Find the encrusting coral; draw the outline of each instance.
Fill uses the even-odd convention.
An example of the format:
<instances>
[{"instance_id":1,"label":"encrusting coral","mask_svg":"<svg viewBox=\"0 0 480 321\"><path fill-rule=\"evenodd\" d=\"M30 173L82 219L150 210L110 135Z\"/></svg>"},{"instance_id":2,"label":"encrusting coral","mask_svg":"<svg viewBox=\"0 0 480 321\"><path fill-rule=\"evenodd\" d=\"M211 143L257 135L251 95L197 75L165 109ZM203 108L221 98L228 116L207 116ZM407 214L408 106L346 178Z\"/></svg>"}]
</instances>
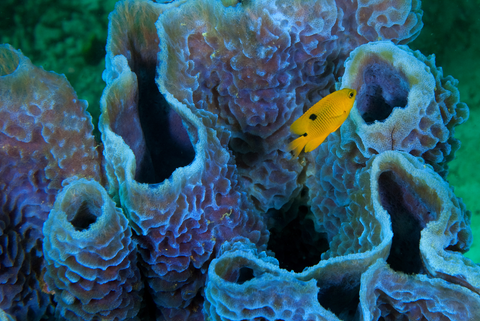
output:
<instances>
[{"instance_id":1,"label":"encrusting coral","mask_svg":"<svg viewBox=\"0 0 480 321\"><path fill-rule=\"evenodd\" d=\"M214 0L182 0L170 1L126 0L118 2L110 18L100 124L102 145L95 146L90 115L85 112L86 103L78 100L65 78L33 66L27 58L6 44L0 47L0 205L0 318L22 320L58 319L75 320L367 320L392 319L460 320L479 319L480 268L463 256L471 244L470 214L445 180L449 164L460 144L454 137L454 127L468 118L468 107L460 102L455 80L435 66L434 57L427 57L404 46L422 30L420 1L384 0L268 0L246 1ZM356 89L356 102L346 122L314 151L292 158L286 147L293 138L288 127L319 99L334 91L335 87Z\"/></svg>"}]
</instances>

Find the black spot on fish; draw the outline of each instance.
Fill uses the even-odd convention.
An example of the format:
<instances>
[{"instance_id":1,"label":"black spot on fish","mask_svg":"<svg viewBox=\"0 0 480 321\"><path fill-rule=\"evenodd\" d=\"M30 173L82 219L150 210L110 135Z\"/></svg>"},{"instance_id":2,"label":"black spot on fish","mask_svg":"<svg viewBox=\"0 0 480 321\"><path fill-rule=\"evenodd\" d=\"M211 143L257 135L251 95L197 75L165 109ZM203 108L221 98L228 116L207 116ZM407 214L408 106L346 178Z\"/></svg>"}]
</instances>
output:
<instances>
[{"instance_id":1,"label":"black spot on fish","mask_svg":"<svg viewBox=\"0 0 480 321\"><path fill-rule=\"evenodd\" d=\"M305 133L301 136L306 137L307 135L307 133Z\"/></svg>"},{"instance_id":2,"label":"black spot on fish","mask_svg":"<svg viewBox=\"0 0 480 321\"><path fill-rule=\"evenodd\" d=\"M309 117L310 120L314 121L317 117L317 115L313 114L312 113Z\"/></svg>"}]
</instances>

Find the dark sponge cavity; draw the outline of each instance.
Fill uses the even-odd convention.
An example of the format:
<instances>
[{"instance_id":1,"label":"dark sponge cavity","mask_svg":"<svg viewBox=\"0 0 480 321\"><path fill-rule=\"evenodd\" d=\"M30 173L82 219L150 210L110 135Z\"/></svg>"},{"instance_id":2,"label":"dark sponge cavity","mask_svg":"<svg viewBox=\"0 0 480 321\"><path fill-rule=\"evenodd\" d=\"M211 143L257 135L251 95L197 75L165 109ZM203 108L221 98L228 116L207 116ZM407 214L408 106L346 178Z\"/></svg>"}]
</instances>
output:
<instances>
[{"instance_id":1,"label":"dark sponge cavity","mask_svg":"<svg viewBox=\"0 0 480 321\"><path fill-rule=\"evenodd\" d=\"M170 177L176 168L189 165L193 160L195 156L195 151L180 117L169 105L164 97L159 91L155 82L155 72L156 68L155 63L151 63L135 60L132 70L137 75L139 91L138 106L138 112L147 150L144 154L139 167L136 171L135 178L138 182L153 184L160 183L164 180Z\"/></svg>"},{"instance_id":2,"label":"dark sponge cavity","mask_svg":"<svg viewBox=\"0 0 480 321\"><path fill-rule=\"evenodd\" d=\"M372 124L376 121L383 121L389 117L395 107L405 108L407 104L409 89L409 85L405 75L383 62L374 62L363 70L363 84L359 91L357 98L357 107L362 117L367 124Z\"/></svg>"},{"instance_id":3,"label":"dark sponge cavity","mask_svg":"<svg viewBox=\"0 0 480 321\"><path fill-rule=\"evenodd\" d=\"M87 201L83 201L73 218L73 219L69 220L70 222L77 231L82 231L87 230L90 226L92 224L96 222L97 216L93 214L88 205Z\"/></svg>"},{"instance_id":4,"label":"dark sponge cavity","mask_svg":"<svg viewBox=\"0 0 480 321\"><path fill-rule=\"evenodd\" d=\"M422 229L425 228L426 224L436 216L433 209L423 202L417 193L413 191L410 185L403 181L392 171L388 171L381 174L379 178L379 190L381 198L381 203L390 215L392 223L393 236L391 249L387 261L392 269L409 274L420 274L425 273L420 254L420 247L419 243Z\"/></svg>"},{"instance_id":5,"label":"dark sponge cavity","mask_svg":"<svg viewBox=\"0 0 480 321\"><path fill-rule=\"evenodd\" d=\"M337 284L333 284L327 285L323 284L319 284L318 300L321 305L332 312L338 317L343 320L355 320L355 317L360 299L359 295L360 285L359 281L352 278L346 277Z\"/></svg>"}]
</instances>

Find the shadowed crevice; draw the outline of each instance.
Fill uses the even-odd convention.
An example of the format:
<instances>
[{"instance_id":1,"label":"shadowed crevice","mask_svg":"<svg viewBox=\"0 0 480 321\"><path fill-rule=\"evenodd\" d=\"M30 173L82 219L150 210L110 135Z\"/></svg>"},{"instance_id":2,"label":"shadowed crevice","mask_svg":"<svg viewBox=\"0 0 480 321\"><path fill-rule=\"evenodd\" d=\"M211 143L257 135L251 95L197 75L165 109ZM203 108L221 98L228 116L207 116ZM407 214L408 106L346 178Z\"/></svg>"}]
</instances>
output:
<instances>
[{"instance_id":1,"label":"shadowed crevice","mask_svg":"<svg viewBox=\"0 0 480 321\"><path fill-rule=\"evenodd\" d=\"M189 165L193 160L195 156L195 151L180 117L169 105L164 97L159 91L155 82L156 64L153 60L152 62L139 61L135 58L132 70L136 75L138 83L138 114L145 141L146 149L140 164L135 173L135 178L138 182L153 184L160 183L171 176L175 169Z\"/></svg>"},{"instance_id":2,"label":"shadowed crevice","mask_svg":"<svg viewBox=\"0 0 480 321\"><path fill-rule=\"evenodd\" d=\"M305 218L309 212L309 207L303 206L293 207L281 215L286 218L296 217L289 222L283 222L277 218L276 226L270 228L270 235L268 245L268 249L274 252L281 268L300 273L306 268L317 264L321 259L321 254L325 252L329 249L329 245L325 235L315 232L313 221ZM279 210L278 217L281 212Z\"/></svg>"},{"instance_id":3,"label":"shadowed crevice","mask_svg":"<svg viewBox=\"0 0 480 321\"><path fill-rule=\"evenodd\" d=\"M393 270L411 274L425 273L425 271L420 254L420 244L421 231L432 218L434 213L422 201L409 184L405 183L396 175L391 171L387 171L380 175L378 184L382 207L388 212L391 218L393 235L392 244L389 256L387 262Z\"/></svg>"},{"instance_id":4,"label":"shadowed crevice","mask_svg":"<svg viewBox=\"0 0 480 321\"><path fill-rule=\"evenodd\" d=\"M317 297L319 302L324 308L329 310L335 314L340 320L357 320L357 308L360 301L359 295L360 285L360 281L346 277L337 284L327 285L319 284L320 289Z\"/></svg>"},{"instance_id":5,"label":"shadowed crevice","mask_svg":"<svg viewBox=\"0 0 480 321\"><path fill-rule=\"evenodd\" d=\"M242 284L248 281L253 279L255 276L254 277L254 272L251 268L247 267L241 267L238 273L238 277L236 283L238 284Z\"/></svg>"}]
</instances>

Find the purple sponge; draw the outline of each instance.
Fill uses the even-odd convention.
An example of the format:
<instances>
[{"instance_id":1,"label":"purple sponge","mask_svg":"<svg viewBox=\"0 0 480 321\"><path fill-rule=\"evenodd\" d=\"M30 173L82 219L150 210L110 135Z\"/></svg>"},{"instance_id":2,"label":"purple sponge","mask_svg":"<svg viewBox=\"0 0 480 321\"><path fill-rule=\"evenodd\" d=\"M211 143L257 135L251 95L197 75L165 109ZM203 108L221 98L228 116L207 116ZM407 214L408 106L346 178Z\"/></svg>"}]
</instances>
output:
<instances>
[{"instance_id":1,"label":"purple sponge","mask_svg":"<svg viewBox=\"0 0 480 321\"><path fill-rule=\"evenodd\" d=\"M287 2L266 0L248 1L229 6L218 1L198 0L179 5L171 4L158 19L157 25L160 44L158 78L161 92L167 91L191 109L202 109L218 115L218 126L224 126L231 132L232 138L229 147L235 155L240 181L257 208L263 211L273 208L278 210L290 200L291 194L299 194L302 181L301 174L302 168L296 159L292 159L286 149L289 137L289 125L302 114L306 107L312 105L332 90L336 78L342 74L344 61L350 52L357 46L371 40L372 32L366 29L373 25L381 25L382 37L397 42L402 41L406 42L416 37L421 29L420 12L417 1L393 1L397 10L387 10L375 1L358 3L350 1L311 0ZM366 21L367 12L373 16Z\"/></svg>"},{"instance_id":2,"label":"purple sponge","mask_svg":"<svg viewBox=\"0 0 480 321\"><path fill-rule=\"evenodd\" d=\"M137 73L141 74L144 70L131 71L128 61L123 55L109 58L106 74L107 87L102 98L103 113L100 118L100 128L105 148L106 170L112 192L126 210L131 225L135 231L141 256L142 270L147 279L152 296L164 316L173 320L183 318L176 313L195 310L201 314L200 306L203 300L201 294L205 281L205 274L209 263L222 243L238 236L246 237L261 248L265 247L268 233L261 219L238 185L232 156L226 147L229 140L229 133L221 128L214 129L216 117L205 111L191 111L169 94L152 104L141 95L149 95L142 86L151 86L138 80ZM150 120L156 117L160 125L152 127L148 120L143 119L142 112L151 113ZM130 123L130 131L119 124ZM154 161L156 152L161 157ZM195 318L187 313L186 318ZM188 141L181 137L187 135Z\"/></svg>"},{"instance_id":3,"label":"purple sponge","mask_svg":"<svg viewBox=\"0 0 480 321\"><path fill-rule=\"evenodd\" d=\"M445 178L448 171L447 162L451 160L459 146L458 140L453 137L453 127L464 122L468 117L468 107L459 101L459 92L455 86L458 82L450 76L443 77L442 70L436 67L433 56L427 58L419 52L414 52L405 46L396 46L390 42L377 42L360 46L352 52L346 63L345 73L342 79L342 87L357 89L356 106L342 128L342 143L347 144L353 140L363 157L368 157L386 150L399 150L421 157Z\"/></svg>"},{"instance_id":4,"label":"purple sponge","mask_svg":"<svg viewBox=\"0 0 480 321\"><path fill-rule=\"evenodd\" d=\"M0 265L7 268L0 269L0 308L20 320L38 320L45 312L50 300L49 296L41 290L43 280L42 227L64 180L74 176L100 179L100 159L96 150L91 117L86 111L87 103L78 99L73 89L64 76L49 72L35 66L20 52L7 45L0 45L0 147L0 206L2 210L0 214Z\"/></svg>"},{"instance_id":5,"label":"purple sponge","mask_svg":"<svg viewBox=\"0 0 480 321\"><path fill-rule=\"evenodd\" d=\"M362 275L362 283L360 292L361 302L361 320L388 320L395 319L436 321L437 320L478 320L480 316L480 296L464 287L449 283L441 279L429 277L425 275L412 275L395 272L383 261L379 260Z\"/></svg>"},{"instance_id":6,"label":"purple sponge","mask_svg":"<svg viewBox=\"0 0 480 321\"><path fill-rule=\"evenodd\" d=\"M363 45L354 50L346 63L345 73L342 79L342 87L353 88L358 92L355 105L347 119L337 132L329 136L316 153L315 169L310 172L307 180L317 232L327 233L329 239L338 234L343 222L349 221L346 211L357 170L361 169L372 156L391 150L406 152L414 156L421 157L443 177L447 174L448 164L459 145L458 140L454 138L454 126L463 123L468 116L468 107L459 101L458 92L451 77L442 78L440 71L434 66L432 58L428 59L419 53L413 52L404 46L397 46L390 42L377 42Z\"/></svg>"},{"instance_id":7,"label":"purple sponge","mask_svg":"<svg viewBox=\"0 0 480 321\"><path fill-rule=\"evenodd\" d=\"M81 179L67 185L58 196L43 229L45 236L43 248L47 267L45 278L49 290L54 291L57 303L56 314L67 320L90 320L94 319L111 320L136 320L142 298L141 293L143 286L136 263L136 245L131 238L131 231L127 219L98 182Z\"/></svg>"}]
</instances>

